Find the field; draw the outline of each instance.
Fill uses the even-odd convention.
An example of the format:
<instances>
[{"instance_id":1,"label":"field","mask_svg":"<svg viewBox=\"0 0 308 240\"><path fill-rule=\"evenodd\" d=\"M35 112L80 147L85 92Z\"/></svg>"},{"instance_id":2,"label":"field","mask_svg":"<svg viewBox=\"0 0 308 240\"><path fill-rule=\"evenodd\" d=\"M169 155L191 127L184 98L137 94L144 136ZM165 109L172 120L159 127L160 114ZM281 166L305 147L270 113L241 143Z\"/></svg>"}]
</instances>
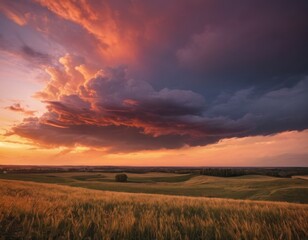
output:
<instances>
[{"instance_id":1,"label":"field","mask_svg":"<svg viewBox=\"0 0 308 240\"><path fill-rule=\"evenodd\" d=\"M0 179L27 181L47 183L92 189L121 192L144 193L191 196L208 197L253 200L280 201L284 201L298 203L308 203L308 185L307 176L298 176L291 178L283 178L255 175L249 175L237 177L231 177L227 178L207 176L194 174L181 174L154 172L140 174L128 173L128 183L119 183L114 181L115 173L99 172L64 172L60 173L16 173L0 174Z\"/></svg>"},{"instance_id":2,"label":"field","mask_svg":"<svg viewBox=\"0 0 308 240\"><path fill-rule=\"evenodd\" d=\"M278 203L262 201L232 200L209 198L141 194L121 193L93 190L56 185L5 180L0 180L0 239L121 239L241 239L308 239L308 208L307 204Z\"/></svg>"}]
</instances>

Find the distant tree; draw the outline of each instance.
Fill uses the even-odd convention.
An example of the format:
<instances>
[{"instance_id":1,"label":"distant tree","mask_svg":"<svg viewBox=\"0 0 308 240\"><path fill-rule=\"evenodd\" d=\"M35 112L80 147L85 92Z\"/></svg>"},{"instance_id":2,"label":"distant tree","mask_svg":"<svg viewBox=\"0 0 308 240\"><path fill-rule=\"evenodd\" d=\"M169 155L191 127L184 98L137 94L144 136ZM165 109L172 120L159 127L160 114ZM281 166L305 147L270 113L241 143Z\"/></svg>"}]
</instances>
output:
<instances>
[{"instance_id":1,"label":"distant tree","mask_svg":"<svg viewBox=\"0 0 308 240\"><path fill-rule=\"evenodd\" d=\"M115 177L115 181L118 182L127 182L128 177L127 176L126 174L117 174Z\"/></svg>"}]
</instances>

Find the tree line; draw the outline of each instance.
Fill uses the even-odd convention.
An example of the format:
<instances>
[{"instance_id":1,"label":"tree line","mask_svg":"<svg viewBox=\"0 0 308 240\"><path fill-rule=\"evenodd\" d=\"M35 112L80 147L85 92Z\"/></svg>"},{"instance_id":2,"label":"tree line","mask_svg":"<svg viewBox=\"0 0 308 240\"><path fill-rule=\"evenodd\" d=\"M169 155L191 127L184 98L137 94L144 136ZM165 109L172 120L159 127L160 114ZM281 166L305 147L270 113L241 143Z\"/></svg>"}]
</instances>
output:
<instances>
[{"instance_id":1,"label":"tree line","mask_svg":"<svg viewBox=\"0 0 308 240\"><path fill-rule=\"evenodd\" d=\"M201 169L200 174L203 175L215 176L224 177L230 177L241 176L246 174L244 170L243 169L225 168L204 168L206 169Z\"/></svg>"}]
</instances>

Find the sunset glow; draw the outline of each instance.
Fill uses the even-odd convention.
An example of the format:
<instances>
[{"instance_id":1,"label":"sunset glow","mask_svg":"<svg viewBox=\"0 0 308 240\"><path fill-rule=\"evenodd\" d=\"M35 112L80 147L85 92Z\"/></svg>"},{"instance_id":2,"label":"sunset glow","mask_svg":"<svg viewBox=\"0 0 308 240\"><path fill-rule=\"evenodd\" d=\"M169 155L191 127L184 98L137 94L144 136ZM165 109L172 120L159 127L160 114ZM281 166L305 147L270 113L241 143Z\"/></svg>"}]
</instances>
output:
<instances>
[{"instance_id":1,"label":"sunset glow","mask_svg":"<svg viewBox=\"0 0 308 240\"><path fill-rule=\"evenodd\" d=\"M285 2L276 5L272 3L244 2L239 8L230 2L224 7L214 1L105 1L3 0L0 4L0 125L0 164L41 165L111 165L134 166L308 166L308 67L307 2L301 1L291 6Z\"/></svg>"}]
</instances>

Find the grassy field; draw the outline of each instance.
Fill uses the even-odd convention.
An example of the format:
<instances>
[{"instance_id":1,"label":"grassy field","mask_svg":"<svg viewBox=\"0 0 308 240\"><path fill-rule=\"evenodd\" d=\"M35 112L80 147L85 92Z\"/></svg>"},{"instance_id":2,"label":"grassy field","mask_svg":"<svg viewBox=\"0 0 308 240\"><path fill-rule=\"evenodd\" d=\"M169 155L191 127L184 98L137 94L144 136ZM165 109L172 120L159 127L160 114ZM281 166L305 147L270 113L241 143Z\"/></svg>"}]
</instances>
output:
<instances>
[{"instance_id":1,"label":"grassy field","mask_svg":"<svg viewBox=\"0 0 308 240\"><path fill-rule=\"evenodd\" d=\"M4 180L0 180L0 239L128 239L195 239L308 239L308 204L278 203L261 201L230 200L222 199L140 194L108 192L48 184Z\"/></svg>"},{"instance_id":2,"label":"grassy field","mask_svg":"<svg viewBox=\"0 0 308 240\"><path fill-rule=\"evenodd\" d=\"M294 178L281 178L265 176L252 175L224 178L190 174L183 174L161 173L154 172L142 174L127 173L129 182L125 183L119 183L114 181L115 173L95 172L69 172L65 173L48 173L26 174L0 174L0 179L6 179L47 183L51 183L100 190L123 192L140 193L166 194L170 195L197 196L222 198L260 200L275 201L284 201L298 203L308 203L308 181L306 177L298 176Z\"/></svg>"}]
</instances>

